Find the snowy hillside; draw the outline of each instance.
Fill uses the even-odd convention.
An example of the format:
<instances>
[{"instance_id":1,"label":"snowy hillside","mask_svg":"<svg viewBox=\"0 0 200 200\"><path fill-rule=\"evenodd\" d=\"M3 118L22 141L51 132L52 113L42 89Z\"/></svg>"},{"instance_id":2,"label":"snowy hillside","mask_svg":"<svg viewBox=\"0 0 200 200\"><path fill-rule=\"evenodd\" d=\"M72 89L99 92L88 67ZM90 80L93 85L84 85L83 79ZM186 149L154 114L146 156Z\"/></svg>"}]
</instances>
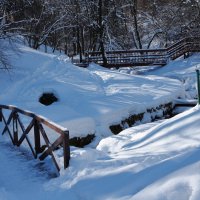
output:
<instances>
[{"instance_id":1,"label":"snowy hillside","mask_svg":"<svg viewBox=\"0 0 200 200\"><path fill-rule=\"evenodd\" d=\"M42 53L20 45L21 54L12 58L15 67L10 75L0 72L0 104L13 104L22 108L30 110L43 115L68 128L72 136L82 135L93 132L98 135L104 137L95 148L88 146L82 149L71 146L71 158L69 168L61 171L61 176L50 180L39 161L33 159L24 151L12 146L3 136L0 142L0 200L47 200L60 199L81 200L142 200L146 199L153 200L200 200L200 175L199 171L200 165L200 110L199 105L170 119L136 126L125 130L118 135L111 135L108 126L119 121L130 114L143 112L147 108L172 101L180 96L192 99L196 94L196 77L195 70L200 64L200 55L196 54L185 60L181 58L162 68L140 75L127 74L126 69L122 72L102 68L93 64L87 69L82 69L72 65L66 57ZM54 92L60 100L49 106L44 106L38 102L40 95L47 91ZM62 157L57 157L58 161L62 162Z\"/></svg>"},{"instance_id":2,"label":"snowy hillside","mask_svg":"<svg viewBox=\"0 0 200 200\"><path fill-rule=\"evenodd\" d=\"M163 77L153 76L142 76L130 75L108 70L92 64L88 69L79 68L71 64L69 60L64 56L58 56L50 54L46 54L29 48L19 44L21 54L12 57L12 61L14 68L10 74L0 73L1 84L0 87L0 100L1 104L11 104L31 111L40 114L69 129L70 133L70 137L77 136L83 136L92 133L105 136L111 135L109 128L110 125L118 123L123 119L129 117L129 115L145 112L146 109L158 106L162 104L168 103L179 97L184 96L184 90L180 81ZM53 92L58 97L59 101L49 106L45 106L39 103L39 97L45 92Z\"/></svg>"},{"instance_id":3,"label":"snowy hillside","mask_svg":"<svg viewBox=\"0 0 200 200\"><path fill-rule=\"evenodd\" d=\"M164 122L156 122L135 127L123 132L117 136L109 137L101 141L96 149L87 148L83 149L71 148L71 156L70 167L66 170L62 172L60 177L55 179L49 180L45 178L45 172L41 173L31 167L36 165L29 161L25 160L19 152L17 156L7 147L9 145L1 142L1 148L3 148L0 153L1 163L1 168L0 200L6 200L37 199L41 200L48 199L62 199L66 197L72 200L77 200L82 199L87 200L91 199L100 200L141 200L145 199L158 200L178 199L189 200L198 200L200 196L199 184L200 178L199 168L200 164L199 158L200 148L200 127L199 123L200 119L200 110L198 106L188 111Z\"/></svg>"}]
</instances>

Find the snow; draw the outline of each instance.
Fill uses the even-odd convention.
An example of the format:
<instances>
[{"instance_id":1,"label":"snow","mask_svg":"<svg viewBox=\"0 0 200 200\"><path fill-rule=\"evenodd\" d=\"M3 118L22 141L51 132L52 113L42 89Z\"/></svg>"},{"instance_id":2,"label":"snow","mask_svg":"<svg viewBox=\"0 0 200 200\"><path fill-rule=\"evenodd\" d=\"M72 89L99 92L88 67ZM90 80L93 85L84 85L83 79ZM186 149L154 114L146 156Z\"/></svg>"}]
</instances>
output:
<instances>
[{"instance_id":1,"label":"snow","mask_svg":"<svg viewBox=\"0 0 200 200\"><path fill-rule=\"evenodd\" d=\"M83 69L73 66L66 57L42 53L20 45L21 56L12 57L16 67L10 76L1 71L0 100L1 104L12 104L44 116L64 127L68 128L70 133L75 136L90 132L94 132L100 140L99 144L95 147L88 146L82 149L71 147L71 156L70 165L66 170L62 169L59 177L50 179L43 167L24 150L14 147L3 136L0 142L0 158L1 162L0 169L0 200L49 199L92 200L142 200L146 199L157 200L179 199L184 200L200 200L200 175L199 171L200 163L199 157L200 151L200 109L198 105L170 119L145 124L129 128L123 131L118 135L111 135L108 129L108 125L117 122L131 113L139 113L158 104L170 102L180 96L187 98L187 102L193 102L196 95L196 77L195 70L200 64L199 54L194 55L185 60L181 59L170 62L167 66L149 71L142 71L142 75L135 75L126 71L107 70L94 64L87 69ZM38 104L38 98L42 92L54 91L60 100L48 107ZM58 161L62 163L63 159L59 149L56 153Z\"/></svg>"},{"instance_id":2,"label":"snow","mask_svg":"<svg viewBox=\"0 0 200 200\"><path fill-rule=\"evenodd\" d=\"M70 137L79 136L84 136L88 134L95 133L97 136L104 137L112 134L108 126L120 123L122 119L127 118L132 114L138 114L146 111L146 109L154 107L171 102L176 98L185 96L184 89L180 80L171 79L152 75L146 76L141 76L125 74L105 69L94 64L87 69L83 69L72 65L68 57L61 55L53 55L34 50L25 46L18 44L20 51L19 55L13 56L12 61L14 68L10 74L0 73L1 84L0 87L0 102L7 105L11 104L23 109L29 110L45 117L70 130ZM59 101L49 106L44 106L38 102L39 97L45 92L52 92L58 97Z\"/></svg>"},{"instance_id":3,"label":"snow","mask_svg":"<svg viewBox=\"0 0 200 200\"><path fill-rule=\"evenodd\" d=\"M189 99L194 99L192 98L196 97L196 74L195 70L200 68L199 59L199 54L195 54L195 55L184 60L181 58L174 61L172 61L168 64L167 68L160 68L160 69L156 71L156 75L161 75L166 77L175 78L182 81L183 82L186 93L186 98ZM179 67L176 66L181 66L181 70ZM154 74L153 72L151 73L147 73L150 74Z\"/></svg>"},{"instance_id":4,"label":"snow","mask_svg":"<svg viewBox=\"0 0 200 200\"><path fill-rule=\"evenodd\" d=\"M199 199L200 191L198 187L198 183L200 176L198 169L200 165L199 158L200 146L199 141L200 137L199 130L200 111L198 106L192 109L171 119L160 122L155 122L150 124L142 125L126 130L116 136L109 137L102 140L96 149L73 149L71 164L68 170L63 173L59 180L53 180L48 184L52 187L59 188L65 191L73 191L78 194L80 199L169 199L173 198L176 199L183 196L184 199Z\"/></svg>"}]
</instances>

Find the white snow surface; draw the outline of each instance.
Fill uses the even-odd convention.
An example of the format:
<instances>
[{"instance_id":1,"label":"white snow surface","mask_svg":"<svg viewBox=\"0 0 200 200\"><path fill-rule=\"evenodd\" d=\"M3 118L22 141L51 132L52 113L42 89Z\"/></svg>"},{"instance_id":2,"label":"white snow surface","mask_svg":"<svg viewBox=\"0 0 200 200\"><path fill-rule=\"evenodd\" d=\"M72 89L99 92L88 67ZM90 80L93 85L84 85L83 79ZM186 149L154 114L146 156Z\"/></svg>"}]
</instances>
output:
<instances>
[{"instance_id":1,"label":"white snow surface","mask_svg":"<svg viewBox=\"0 0 200 200\"><path fill-rule=\"evenodd\" d=\"M83 149L71 147L71 155L70 166L66 170L62 170L59 178L49 179L37 160L33 160L23 151L16 147L11 147L10 143L3 136L0 142L0 172L0 200L23 200L27 199L50 200L56 199L85 200L142 200L146 199L153 200L200 200L200 194L200 156L200 107L197 106L170 119L137 126L125 130L118 135L112 136L102 139L96 148L87 147ZM80 134L79 130L90 131L95 131L100 134L111 135L100 131L106 131L108 124L118 121L128 113L139 112L158 103L163 103L171 101L179 96L192 97L190 91L194 92L196 80L195 68L200 64L200 57L198 53L186 60L179 59L162 68L140 76L132 75L120 72L107 70L93 64L89 69L81 69L74 66L65 58L42 53L21 46L22 57L15 57L16 68L9 77L1 71L1 93L0 100L1 104L13 104L22 108L30 110L49 118L61 125L72 129L73 135ZM45 91L54 91L59 97L60 101L48 107L40 105L37 101L40 94ZM188 92L184 93L181 80L184 87L188 86ZM62 164L62 156L58 158Z\"/></svg>"},{"instance_id":2,"label":"white snow surface","mask_svg":"<svg viewBox=\"0 0 200 200\"><path fill-rule=\"evenodd\" d=\"M4 72L0 72L0 78L1 82L0 89L0 103L8 105L11 104L31 111L44 116L64 127L68 128L70 132L70 137L77 136L83 136L92 133L105 136L112 135L108 126L118 123L123 119L128 117L132 114L136 114L144 112L146 108L151 108L163 104L168 103L179 97L184 96L184 92L182 84L179 80L171 79L159 76L150 75L148 76L140 76L125 74L105 69L94 64L87 69L77 67L71 64L68 58L62 55L58 56L50 54L46 54L21 45L19 45L20 52L18 56L13 56L12 61L14 68L8 75ZM43 92L54 92L59 99L59 101L49 106L42 105L38 101Z\"/></svg>"}]
</instances>

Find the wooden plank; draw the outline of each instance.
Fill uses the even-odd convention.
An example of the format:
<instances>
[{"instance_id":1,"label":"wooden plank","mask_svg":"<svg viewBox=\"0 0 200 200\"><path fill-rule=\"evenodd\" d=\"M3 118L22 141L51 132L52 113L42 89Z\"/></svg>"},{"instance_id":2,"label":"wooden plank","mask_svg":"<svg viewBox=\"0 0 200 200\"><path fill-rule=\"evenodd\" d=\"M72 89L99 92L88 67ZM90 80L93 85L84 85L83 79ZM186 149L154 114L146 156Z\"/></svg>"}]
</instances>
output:
<instances>
[{"instance_id":1,"label":"wooden plank","mask_svg":"<svg viewBox=\"0 0 200 200\"><path fill-rule=\"evenodd\" d=\"M0 110L0 122L4 121L3 120L2 117L3 113L1 107Z\"/></svg>"},{"instance_id":2,"label":"wooden plank","mask_svg":"<svg viewBox=\"0 0 200 200\"><path fill-rule=\"evenodd\" d=\"M29 146L34 157L35 158L37 158L37 154L35 152L29 139L26 133L24 132L26 131L22 122L21 121L20 117L18 117L18 122L24 135L25 135L25 138ZM20 145L19 141L17 145L20 146Z\"/></svg>"},{"instance_id":3,"label":"wooden plank","mask_svg":"<svg viewBox=\"0 0 200 200\"><path fill-rule=\"evenodd\" d=\"M51 145L47 135L46 134L46 133L41 123L38 123L38 126L41 133L47 146L50 146Z\"/></svg>"},{"instance_id":4,"label":"wooden plank","mask_svg":"<svg viewBox=\"0 0 200 200\"><path fill-rule=\"evenodd\" d=\"M35 120L34 127L34 134L35 148L36 154L41 153L41 145L40 136L39 125L37 121L38 120Z\"/></svg>"},{"instance_id":5,"label":"wooden plank","mask_svg":"<svg viewBox=\"0 0 200 200\"><path fill-rule=\"evenodd\" d=\"M63 140L63 150L64 164L64 169L66 169L69 165L70 156L70 152L69 137L69 133L67 130L65 133L64 131Z\"/></svg>"},{"instance_id":6,"label":"wooden plank","mask_svg":"<svg viewBox=\"0 0 200 200\"><path fill-rule=\"evenodd\" d=\"M5 132L6 131L8 131L8 133L10 137L13 144L14 144L14 140L12 136L12 134L6 122L6 120L3 114L2 117L2 118L4 122L5 126L3 133L2 131L2 136ZM11 117L11 119L12 119L12 118Z\"/></svg>"},{"instance_id":7,"label":"wooden plank","mask_svg":"<svg viewBox=\"0 0 200 200\"><path fill-rule=\"evenodd\" d=\"M40 160L44 160L50 153L50 151L54 151L57 147L63 143L63 136L62 135L51 145L51 149L47 149L39 158Z\"/></svg>"},{"instance_id":8,"label":"wooden plank","mask_svg":"<svg viewBox=\"0 0 200 200\"><path fill-rule=\"evenodd\" d=\"M128 50L124 50L108 51L106 53L107 55L112 54L119 54L134 53L138 53L142 54L152 52L159 52L157 51L161 52L165 52L166 50L165 48L161 48L159 49L140 49ZM96 51L92 52L88 52L88 56L90 57L91 56L100 56L103 54L99 51Z\"/></svg>"},{"instance_id":9,"label":"wooden plank","mask_svg":"<svg viewBox=\"0 0 200 200\"><path fill-rule=\"evenodd\" d=\"M36 118L33 118L28 126L24 131L21 137L18 142L18 146L20 146L22 142L23 142L26 137L26 136L30 131L34 125L35 119Z\"/></svg>"},{"instance_id":10,"label":"wooden plank","mask_svg":"<svg viewBox=\"0 0 200 200\"><path fill-rule=\"evenodd\" d=\"M18 115L16 112L14 112L13 117L13 133L14 145L17 145L18 143L18 125L17 121Z\"/></svg>"},{"instance_id":11,"label":"wooden plank","mask_svg":"<svg viewBox=\"0 0 200 200\"><path fill-rule=\"evenodd\" d=\"M3 129L2 135L5 133L12 119L14 112L15 111L12 111L9 116L8 120L6 121L5 117L3 116L5 115L2 115L5 126L4 131Z\"/></svg>"},{"instance_id":12,"label":"wooden plank","mask_svg":"<svg viewBox=\"0 0 200 200\"><path fill-rule=\"evenodd\" d=\"M67 131L67 129L58 125L44 117L36 115L35 113L28 111L23 110L14 106L0 105L0 108L4 109L8 109L22 114L29 117L34 118L39 122L42 122L40 123L44 124L50 128L54 130L55 130L56 133L62 134L64 132L62 131Z\"/></svg>"},{"instance_id":13,"label":"wooden plank","mask_svg":"<svg viewBox=\"0 0 200 200\"><path fill-rule=\"evenodd\" d=\"M55 165L57 170L58 170L58 173L60 171L60 167L59 167L54 155L52 150L50 142L43 127L41 123L39 123L39 128L42 135L47 146L49 150L49 154L50 154Z\"/></svg>"}]
</instances>

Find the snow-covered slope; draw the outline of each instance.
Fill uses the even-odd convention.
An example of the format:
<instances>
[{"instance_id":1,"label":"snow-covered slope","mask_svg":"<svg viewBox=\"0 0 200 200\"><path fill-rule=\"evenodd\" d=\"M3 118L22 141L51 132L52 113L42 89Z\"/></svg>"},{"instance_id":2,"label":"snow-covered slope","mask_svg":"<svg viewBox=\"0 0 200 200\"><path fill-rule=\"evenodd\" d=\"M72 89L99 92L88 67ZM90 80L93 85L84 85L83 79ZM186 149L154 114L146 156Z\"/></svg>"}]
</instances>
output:
<instances>
[{"instance_id":1,"label":"snow-covered slope","mask_svg":"<svg viewBox=\"0 0 200 200\"><path fill-rule=\"evenodd\" d=\"M110 135L111 133L108 127L114 123L119 123L123 118L127 117L131 114L135 114L143 112L147 108L151 108L158 105L170 102L179 97L184 95L182 85L180 81L173 79L155 76L148 76L148 77L124 74L118 72L105 69L95 65L91 65L89 69L83 69L72 65L66 56L58 56L50 54L46 54L29 48L19 44L20 54L11 58L15 68L8 75L4 72L0 72L0 78L1 82L0 89L0 104L13 104L23 109L31 110L31 111L44 116L61 125L69 129L71 137L85 135L91 133L96 133L96 135ZM49 106L42 105L37 101L43 92L54 92L60 100Z\"/></svg>"},{"instance_id":2,"label":"snow-covered slope","mask_svg":"<svg viewBox=\"0 0 200 200\"><path fill-rule=\"evenodd\" d=\"M193 55L187 58L188 59L183 59L182 57L176 60L172 61L166 66L155 71L153 71L145 73L147 75L151 75L163 76L171 78L174 78L181 81L183 83L185 91L186 91L186 98L188 99L192 99L195 97L197 97L196 86L196 69L200 69L200 57L199 53L197 53Z\"/></svg>"},{"instance_id":3,"label":"snow-covered slope","mask_svg":"<svg viewBox=\"0 0 200 200\"><path fill-rule=\"evenodd\" d=\"M97 149L107 153L123 163L119 168L123 168L124 162L130 173L130 183L132 183L132 187L127 185L129 189L126 193L130 195L127 199L196 199L200 199L200 191L198 187L200 176L199 170L200 160L198 155L200 151L200 127L199 123L200 119L200 111L198 106L192 109L156 125L155 123L135 127L124 131L117 136L113 136L102 140L97 148Z\"/></svg>"},{"instance_id":4,"label":"snow-covered slope","mask_svg":"<svg viewBox=\"0 0 200 200\"><path fill-rule=\"evenodd\" d=\"M21 150L12 149L7 141L1 140L0 145L0 200L23 200L27 199L50 200L56 199L85 200L142 200L146 199L153 200L200 200L200 191L199 187L200 179L199 169L200 165L200 108L197 106L170 119L133 127L122 132L118 135L105 138L94 148L87 147L83 149L72 147L70 165L66 170L62 170L59 178L48 180L44 171L40 172L36 168L41 169L37 161L30 161ZM110 71L94 65L87 69L81 69L71 65L67 58L46 54L21 46L21 57L12 57L16 67L9 76L1 71L0 99L1 103L16 105L43 115L69 128L71 134L82 134L81 129L85 131L96 131L105 135L110 135L106 131L108 124L115 122L124 116L125 112L138 112L147 107L166 102L183 94L182 86L180 81L186 80L188 75L192 78L184 85L191 89L195 89L195 68L200 62L199 54L192 56L188 61L181 59L170 64L146 77L125 74L115 71ZM56 93L60 100L48 107L38 104L38 99L42 92L51 91ZM62 157L56 158L62 162ZM176 76L177 80L171 78Z\"/></svg>"},{"instance_id":5,"label":"snow-covered slope","mask_svg":"<svg viewBox=\"0 0 200 200\"><path fill-rule=\"evenodd\" d=\"M59 178L48 180L43 179L41 174L27 170L28 164L24 162L17 162L18 158L11 156L13 155L5 156L8 151L4 150L0 152L0 157L3 161L0 168L4 175L1 175L0 194L0 199L5 200L37 199L41 200L48 199L50 200L55 198L60 200L66 197L72 200L80 200L78 199L88 200L92 199L97 200L141 200L145 199L156 200L180 199L187 200L198 200L200 197L199 183L200 179L199 167L200 163L199 155L200 151L200 110L198 106L184 113L163 122L157 122L138 126L127 130L116 136L112 136L102 140L96 149L86 148L82 149L74 148L71 149L71 156L70 167L61 172L61 176ZM3 167L10 164L12 158L13 167ZM26 185L26 190L24 191L24 185ZM20 168L25 168L25 170L20 170ZM12 170L10 174L8 170Z\"/></svg>"}]
</instances>

